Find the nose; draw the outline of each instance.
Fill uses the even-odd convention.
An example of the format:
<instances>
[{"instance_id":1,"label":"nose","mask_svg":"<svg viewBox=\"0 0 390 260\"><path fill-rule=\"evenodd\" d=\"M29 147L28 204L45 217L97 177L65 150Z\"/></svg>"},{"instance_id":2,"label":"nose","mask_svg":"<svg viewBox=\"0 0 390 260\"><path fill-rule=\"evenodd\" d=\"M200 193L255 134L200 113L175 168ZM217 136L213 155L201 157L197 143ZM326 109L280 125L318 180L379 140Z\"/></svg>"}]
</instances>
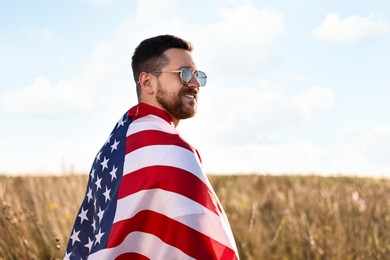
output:
<instances>
[{"instance_id":1,"label":"nose","mask_svg":"<svg viewBox=\"0 0 390 260\"><path fill-rule=\"evenodd\" d=\"M192 73L191 81L187 84L189 85L187 86L199 89L200 87L200 85L197 79L196 78L196 77L194 73Z\"/></svg>"}]
</instances>

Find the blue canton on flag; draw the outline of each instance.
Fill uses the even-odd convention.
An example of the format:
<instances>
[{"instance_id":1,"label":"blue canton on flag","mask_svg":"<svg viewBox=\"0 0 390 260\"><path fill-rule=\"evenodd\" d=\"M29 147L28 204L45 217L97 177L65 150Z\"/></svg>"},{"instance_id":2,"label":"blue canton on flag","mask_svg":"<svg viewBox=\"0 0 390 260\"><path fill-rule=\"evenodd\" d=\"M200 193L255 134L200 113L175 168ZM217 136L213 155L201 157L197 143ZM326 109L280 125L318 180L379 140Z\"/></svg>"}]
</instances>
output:
<instances>
[{"instance_id":1,"label":"blue canton on flag","mask_svg":"<svg viewBox=\"0 0 390 260\"><path fill-rule=\"evenodd\" d=\"M123 175L123 168L126 145L126 132L131 121L126 112L118 122L104 145L96 156L90 172L85 198L79 210L68 244L64 259L79 259L83 256L91 254L104 248L106 248L112 222L113 222L117 203L117 196L119 187L118 183L120 183Z\"/></svg>"}]
</instances>

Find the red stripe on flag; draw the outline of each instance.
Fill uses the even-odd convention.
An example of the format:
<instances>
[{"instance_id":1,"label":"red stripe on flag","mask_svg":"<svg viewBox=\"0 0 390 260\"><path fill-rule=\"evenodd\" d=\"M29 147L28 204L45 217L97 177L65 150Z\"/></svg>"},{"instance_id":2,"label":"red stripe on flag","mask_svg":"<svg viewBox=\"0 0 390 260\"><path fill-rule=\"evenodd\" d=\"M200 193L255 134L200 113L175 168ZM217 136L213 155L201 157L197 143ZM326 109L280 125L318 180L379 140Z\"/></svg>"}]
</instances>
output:
<instances>
[{"instance_id":1,"label":"red stripe on flag","mask_svg":"<svg viewBox=\"0 0 390 260\"><path fill-rule=\"evenodd\" d=\"M192 147L177 134L172 134L160 131L154 130L144 130L127 136L126 141L126 154L127 154L137 149L141 148L145 146L156 145L175 145L189 150L193 152L196 150Z\"/></svg>"},{"instance_id":2,"label":"red stripe on flag","mask_svg":"<svg viewBox=\"0 0 390 260\"><path fill-rule=\"evenodd\" d=\"M116 257L115 260L130 260L128 259L137 260L150 260L149 258L143 255L136 253L131 252L129 253L125 253Z\"/></svg>"},{"instance_id":3,"label":"red stripe on flag","mask_svg":"<svg viewBox=\"0 0 390 260\"><path fill-rule=\"evenodd\" d=\"M107 246L111 248L118 246L125 238L130 233L136 231L148 233L152 234L158 237L165 243L175 247L191 257L198 259L237 259L234 250L203 234L181 223L156 212L144 210L140 212L133 217L129 219L117 222L113 224L110 233Z\"/></svg>"},{"instance_id":4,"label":"red stripe on flag","mask_svg":"<svg viewBox=\"0 0 390 260\"><path fill-rule=\"evenodd\" d=\"M168 166L151 166L149 167L145 167L124 176L118 192L118 199L120 199L137 192L143 190L158 188L164 190L177 193L186 197L202 205L218 215L222 215L221 209L217 207L219 204L215 197L214 193L209 189L207 185L193 174L179 168Z\"/></svg>"}]
</instances>

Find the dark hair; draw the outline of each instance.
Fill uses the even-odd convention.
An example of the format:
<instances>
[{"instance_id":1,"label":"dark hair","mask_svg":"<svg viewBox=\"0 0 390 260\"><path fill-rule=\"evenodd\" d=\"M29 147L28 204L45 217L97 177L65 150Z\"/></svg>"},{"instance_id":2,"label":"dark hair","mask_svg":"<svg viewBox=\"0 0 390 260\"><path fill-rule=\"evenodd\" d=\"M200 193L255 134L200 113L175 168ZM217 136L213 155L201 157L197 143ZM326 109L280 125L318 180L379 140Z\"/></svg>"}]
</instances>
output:
<instances>
[{"instance_id":1,"label":"dark hair","mask_svg":"<svg viewBox=\"0 0 390 260\"><path fill-rule=\"evenodd\" d=\"M135 82L138 82L140 73L145 71L146 72L157 71L169 63L168 58L163 54L167 49L174 48L183 49L188 51L192 51L192 44L176 36L170 35L161 35L155 37L149 38L142 41L136 48L132 57L132 65L133 75ZM140 87L137 83L137 93L138 99L140 96Z\"/></svg>"}]
</instances>

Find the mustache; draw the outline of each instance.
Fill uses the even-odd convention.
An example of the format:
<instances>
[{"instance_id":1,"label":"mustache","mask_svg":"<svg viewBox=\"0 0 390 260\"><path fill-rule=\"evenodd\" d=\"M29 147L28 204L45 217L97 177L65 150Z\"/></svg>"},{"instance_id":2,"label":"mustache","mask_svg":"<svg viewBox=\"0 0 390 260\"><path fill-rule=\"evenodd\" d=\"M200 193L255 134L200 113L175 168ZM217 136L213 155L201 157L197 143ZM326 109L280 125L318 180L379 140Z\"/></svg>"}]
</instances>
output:
<instances>
[{"instance_id":1,"label":"mustache","mask_svg":"<svg viewBox=\"0 0 390 260\"><path fill-rule=\"evenodd\" d=\"M195 96L196 98L197 96L199 91L196 89L191 87L185 86L180 90L180 94L183 95L190 94Z\"/></svg>"}]
</instances>

